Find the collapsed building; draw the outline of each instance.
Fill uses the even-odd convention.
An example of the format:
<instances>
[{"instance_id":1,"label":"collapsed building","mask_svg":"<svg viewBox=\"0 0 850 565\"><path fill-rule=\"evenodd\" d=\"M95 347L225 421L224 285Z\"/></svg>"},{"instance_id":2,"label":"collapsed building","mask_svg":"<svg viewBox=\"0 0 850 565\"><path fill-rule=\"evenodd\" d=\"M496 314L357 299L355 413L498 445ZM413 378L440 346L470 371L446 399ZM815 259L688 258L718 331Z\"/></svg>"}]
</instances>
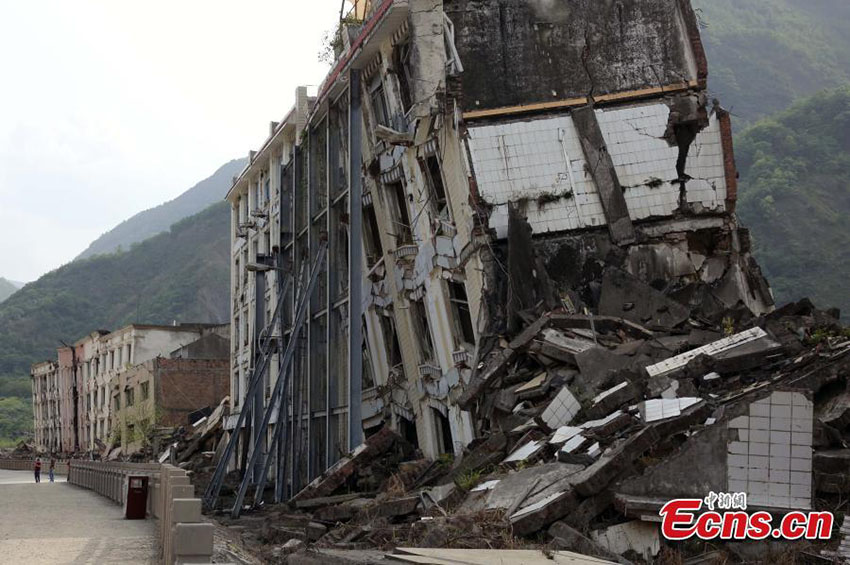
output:
<instances>
[{"instance_id":1,"label":"collapsed building","mask_svg":"<svg viewBox=\"0 0 850 565\"><path fill-rule=\"evenodd\" d=\"M516 547L522 535L584 554L621 561L624 553L650 559L659 552L658 509L670 498L731 491L747 493L753 508L807 509L842 491L850 459L842 442L847 429L846 375L850 344L835 311L821 312L805 301L778 309L751 251L749 233L735 218L737 183L730 116L708 93L708 71L696 17L688 0L546 2L533 0L388 0L356 4L338 27L336 61L314 97L299 87L294 106L270 133L226 195L232 206L232 343L230 439L215 452L218 465L205 495L207 507L216 507L226 471L238 469L236 486L223 494L238 517L249 484L256 484L253 508L262 513L252 539L277 546L275 559L306 540L324 552L410 544L422 547ZM274 500L290 507L263 506L268 479L275 484ZM481 539L488 527L498 538Z\"/></svg>"},{"instance_id":2,"label":"collapsed building","mask_svg":"<svg viewBox=\"0 0 850 565\"><path fill-rule=\"evenodd\" d=\"M469 410L477 380L472 371L483 347L495 336L518 329L523 313L541 304L653 322L655 302L619 300L640 285L652 285L652 296L674 294L681 306L666 316L687 316L687 307L712 303L715 312L739 305L758 315L774 307L770 292L749 252L749 237L733 216L737 186L729 114L707 97L707 66L694 13L688 1L543 3L524 0L505 2L389 1L355 4L366 20L350 17L339 24L337 61L314 97L299 88L294 106L281 122L271 122L269 136L227 193L232 206L232 429L245 402L252 403L253 424L241 432L254 441L270 391L284 370L293 370L293 382L286 395L290 455L305 475L291 478L296 491L361 442L361 423L367 434L386 422L431 457L458 453L480 434ZM290 367L280 368L281 346L253 399L243 399L261 355L261 335L292 336L299 289L307 286L309 267L322 260ZM262 440L266 451L278 418L275 412ZM282 296L279 327L268 327Z\"/></svg>"},{"instance_id":3,"label":"collapsed building","mask_svg":"<svg viewBox=\"0 0 850 565\"><path fill-rule=\"evenodd\" d=\"M130 324L112 332L101 330L94 331L74 343L57 349L57 360L33 364L31 370L35 440L35 447L54 453L112 452L116 446L123 446L125 454L133 444L139 445L156 426L185 425L189 414L199 409L217 406L229 391L229 327L209 324L184 324L166 325Z\"/></svg>"}]
</instances>

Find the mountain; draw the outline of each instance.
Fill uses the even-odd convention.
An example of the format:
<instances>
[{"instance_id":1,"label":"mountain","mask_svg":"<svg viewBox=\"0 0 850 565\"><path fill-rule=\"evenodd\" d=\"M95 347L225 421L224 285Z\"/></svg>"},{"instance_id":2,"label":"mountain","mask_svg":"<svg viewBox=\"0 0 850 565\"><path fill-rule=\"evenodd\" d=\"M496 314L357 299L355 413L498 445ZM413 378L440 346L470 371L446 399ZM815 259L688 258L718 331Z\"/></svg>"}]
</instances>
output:
<instances>
[{"instance_id":1,"label":"mountain","mask_svg":"<svg viewBox=\"0 0 850 565\"><path fill-rule=\"evenodd\" d=\"M762 118L786 109L798 98L814 94L822 89L838 87L850 81L850 2L844 0L692 0L703 28L701 33L709 62L709 89L733 113L737 127L749 125Z\"/></svg>"},{"instance_id":2,"label":"mountain","mask_svg":"<svg viewBox=\"0 0 850 565\"><path fill-rule=\"evenodd\" d=\"M173 321L223 323L229 319L229 205L222 201L195 215L177 222L167 231L134 245L126 251L74 261L41 277L17 292L0 305L0 397L28 397L30 393L29 368L33 362L54 357L60 341L73 342L96 328L115 329L132 322L170 325Z\"/></svg>"},{"instance_id":3,"label":"mountain","mask_svg":"<svg viewBox=\"0 0 850 565\"><path fill-rule=\"evenodd\" d=\"M808 296L819 306L838 306L846 318L850 310L850 296L847 292L847 281L850 276L850 168L850 86L823 92L800 101L787 110L757 123L736 138L736 156L741 178L738 213L753 235L756 256L764 270L780 303Z\"/></svg>"},{"instance_id":4,"label":"mountain","mask_svg":"<svg viewBox=\"0 0 850 565\"><path fill-rule=\"evenodd\" d=\"M0 277L0 303L1 303L18 290L20 286L4 278Z\"/></svg>"},{"instance_id":5,"label":"mountain","mask_svg":"<svg viewBox=\"0 0 850 565\"><path fill-rule=\"evenodd\" d=\"M120 249L127 250L134 244L166 230L177 221L197 213L214 203L221 201L231 185L232 177L239 174L248 162L244 158L231 161L222 166L209 177L203 180L176 198L151 209L139 213L126 220L91 243L88 248L79 255L77 259L87 258L98 254L111 253Z\"/></svg>"}]
</instances>

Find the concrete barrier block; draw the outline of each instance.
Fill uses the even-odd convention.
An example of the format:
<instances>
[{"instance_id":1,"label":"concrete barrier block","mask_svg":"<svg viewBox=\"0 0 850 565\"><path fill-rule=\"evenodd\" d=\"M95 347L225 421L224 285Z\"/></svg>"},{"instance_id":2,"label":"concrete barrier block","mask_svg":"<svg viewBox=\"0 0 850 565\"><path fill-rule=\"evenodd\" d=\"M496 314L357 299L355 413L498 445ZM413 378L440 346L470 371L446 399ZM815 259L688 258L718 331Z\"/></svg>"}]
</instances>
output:
<instances>
[{"instance_id":1,"label":"concrete barrier block","mask_svg":"<svg viewBox=\"0 0 850 565\"><path fill-rule=\"evenodd\" d=\"M209 523L195 523L193 524L175 524L173 531L173 554L178 562L182 560L184 556L207 556L208 561L213 552L213 546L214 526Z\"/></svg>"},{"instance_id":2,"label":"concrete barrier block","mask_svg":"<svg viewBox=\"0 0 850 565\"><path fill-rule=\"evenodd\" d=\"M170 486L170 490L169 494L171 499L184 498L194 498L194 487L190 485L178 485L176 486Z\"/></svg>"},{"instance_id":3,"label":"concrete barrier block","mask_svg":"<svg viewBox=\"0 0 850 565\"><path fill-rule=\"evenodd\" d=\"M177 498L173 500L172 520L176 523L197 523L201 522L202 509L201 500L194 498Z\"/></svg>"}]
</instances>

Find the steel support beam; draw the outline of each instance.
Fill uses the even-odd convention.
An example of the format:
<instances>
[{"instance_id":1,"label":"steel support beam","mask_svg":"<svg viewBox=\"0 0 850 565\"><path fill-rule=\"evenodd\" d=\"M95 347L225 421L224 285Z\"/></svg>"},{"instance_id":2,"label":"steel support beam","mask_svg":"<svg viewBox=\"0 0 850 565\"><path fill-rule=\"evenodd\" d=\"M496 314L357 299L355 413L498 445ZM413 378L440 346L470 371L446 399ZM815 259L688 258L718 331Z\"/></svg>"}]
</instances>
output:
<instances>
[{"instance_id":1,"label":"steel support beam","mask_svg":"<svg viewBox=\"0 0 850 565\"><path fill-rule=\"evenodd\" d=\"M253 398L255 393L270 362L272 354L277 347L275 340L269 340L264 343L261 339L260 348L263 354L259 364L255 366L250 379L248 388L245 392L243 406L225 449L224 454L217 465L212 478L204 494L203 501L205 507L209 509L213 508L218 498L223 481L229 462L233 456L238 443L241 431L247 417L251 412L250 404L246 400ZM270 325L276 324L281 312L282 301L279 300L272 318ZM282 291L284 296L291 283L291 278L287 278ZM251 475L246 470L245 476Z\"/></svg>"},{"instance_id":2,"label":"steel support beam","mask_svg":"<svg viewBox=\"0 0 850 565\"><path fill-rule=\"evenodd\" d=\"M261 328L265 328L265 301L266 273L262 271L255 271L254 330L254 365L258 364L262 355L260 344L261 340ZM266 452L266 445L265 436L261 434L260 426L264 404L264 384L267 377L263 373L260 384L256 389L253 396L251 445L256 446L262 451ZM262 470L258 465L249 470L254 483L259 482Z\"/></svg>"},{"instance_id":3,"label":"steel support beam","mask_svg":"<svg viewBox=\"0 0 850 565\"><path fill-rule=\"evenodd\" d=\"M353 68L350 72L349 91L349 161L348 165L350 230L349 246L349 326L348 369L349 373L348 426L348 447L351 452L362 443L362 418L361 413L362 391L362 281L363 277L362 260L362 214L361 149L362 121L360 71Z\"/></svg>"},{"instance_id":4,"label":"steel support beam","mask_svg":"<svg viewBox=\"0 0 850 565\"><path fill-rule=\"evenodd\" d=\"M295 320L289 341L284 352L282 364L286 366L294 353L297 341L301 328L306 318L312 292L325 259L328 243L324 239L320 244L315 262L311 269L309 281L299 297ZM260 458L261 452L259 443L264 438L273 413L280 401L281 393L285 379L278 379L272 392L269 404L266 410L260 426L260 435L251 452L248 468L252 468L256 465L261 465L263 469L268 469L269 457ZM231 515L234 519L240 515L245 496L250 482L248 472L243 476L234 506L231 511ZM266 356L265 361L266 366L270 356Z\"/></svg>"}]
</instances>

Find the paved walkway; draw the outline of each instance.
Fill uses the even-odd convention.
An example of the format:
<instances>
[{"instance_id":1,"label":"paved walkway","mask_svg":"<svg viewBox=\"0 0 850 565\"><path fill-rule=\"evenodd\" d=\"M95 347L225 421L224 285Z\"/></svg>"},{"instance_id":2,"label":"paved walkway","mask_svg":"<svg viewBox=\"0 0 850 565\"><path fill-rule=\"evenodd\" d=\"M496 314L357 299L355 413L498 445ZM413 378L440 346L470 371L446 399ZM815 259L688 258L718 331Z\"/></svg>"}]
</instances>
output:
<instances>
[{"instance_id":1,"label":"paved walkway","mask_svg":"<svg viewBox=\"0 0 850 565\"><path fill-rule=\"evenodd\" d=\"M121 507L92 492L61 482L36 484L30 472L0 470L0 564L151 564L157 562L155 520L123 520Z\"/></svg>"}]
</instances>

